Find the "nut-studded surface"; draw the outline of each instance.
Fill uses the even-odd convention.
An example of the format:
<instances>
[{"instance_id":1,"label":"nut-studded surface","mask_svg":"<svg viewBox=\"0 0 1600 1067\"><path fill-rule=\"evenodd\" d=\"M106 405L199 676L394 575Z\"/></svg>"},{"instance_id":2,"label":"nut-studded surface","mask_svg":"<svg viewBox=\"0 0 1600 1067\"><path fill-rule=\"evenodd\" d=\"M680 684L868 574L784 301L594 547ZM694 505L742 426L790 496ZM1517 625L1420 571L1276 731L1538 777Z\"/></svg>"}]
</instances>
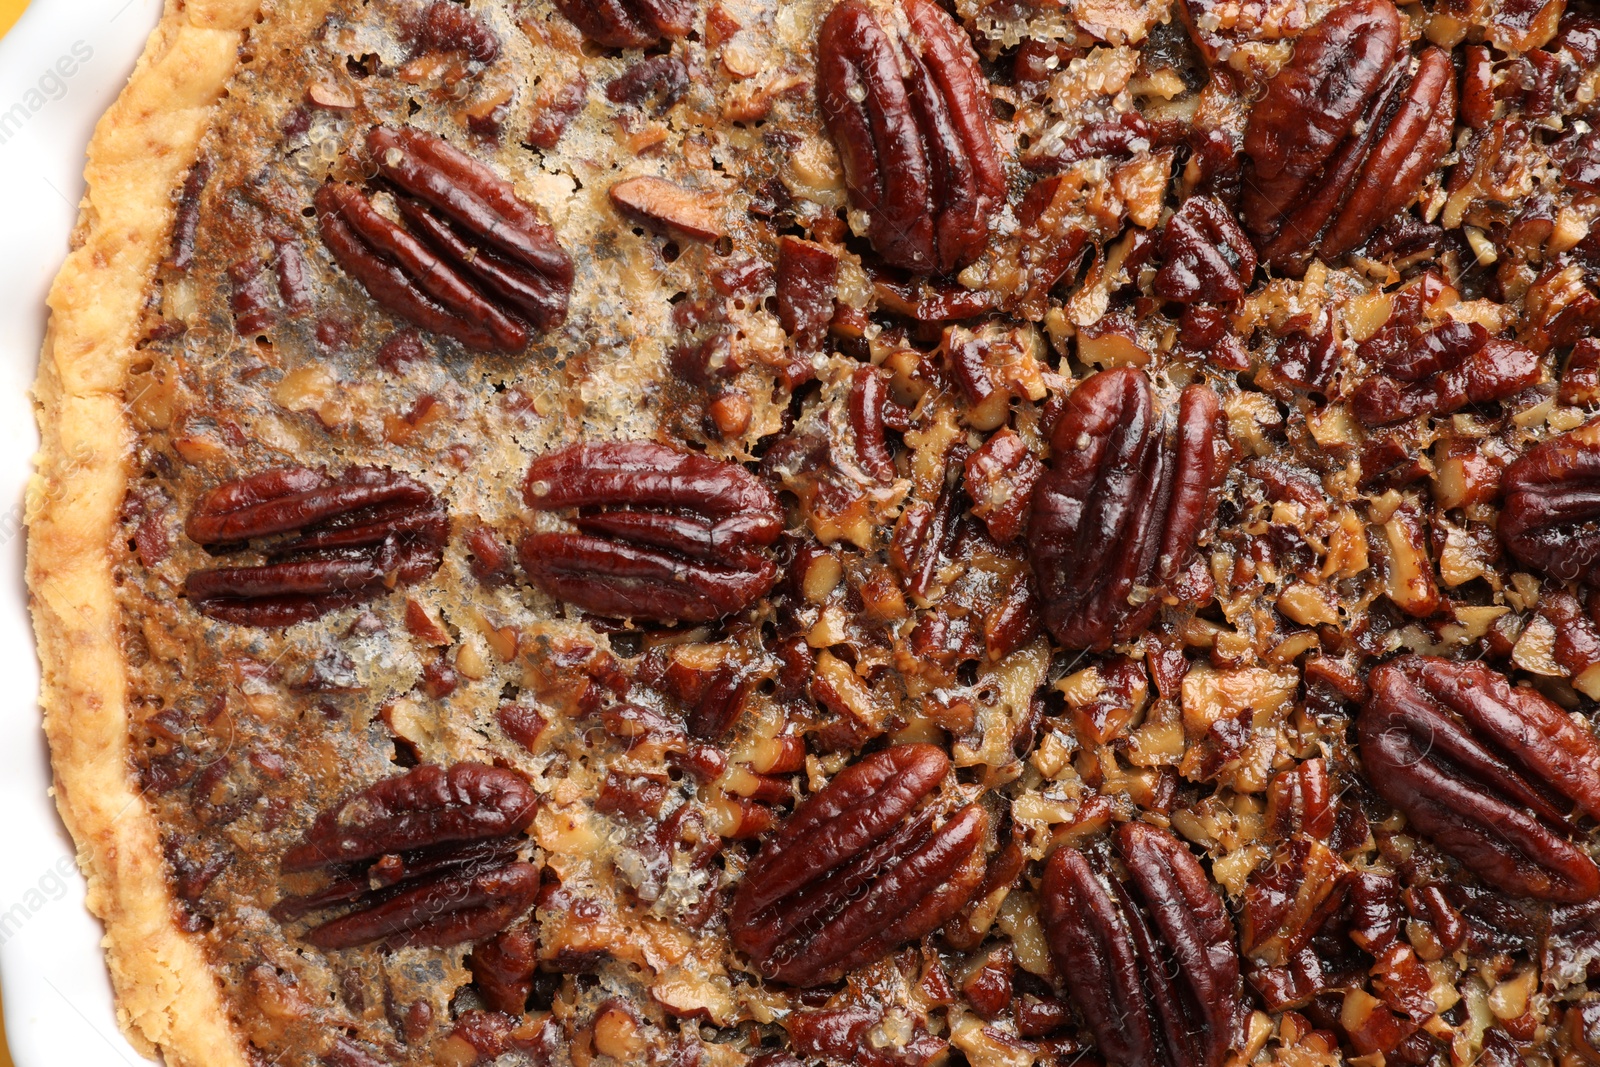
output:
<instances>
[{"instance_id":1,"label":"nut-studded surface","mask_svg":"<svg viewBox=\"0 0 1600 1067\"><path fill-rule=\"evenodd\" d=\"M1594 711L1600 696L1600 345L1600 197L1600 26L1556 4L992 3L981 0L542 0L518 5L377 0L266 9L173 206L169 248L146 297L124 394L134 447L113 546L131 768L156 825L177 928L206 954L241 1041L281 1064L536 1062L544 1067L1031 1064L1586 1063L1600 1058Z\"/></svg>"}]
</instances>

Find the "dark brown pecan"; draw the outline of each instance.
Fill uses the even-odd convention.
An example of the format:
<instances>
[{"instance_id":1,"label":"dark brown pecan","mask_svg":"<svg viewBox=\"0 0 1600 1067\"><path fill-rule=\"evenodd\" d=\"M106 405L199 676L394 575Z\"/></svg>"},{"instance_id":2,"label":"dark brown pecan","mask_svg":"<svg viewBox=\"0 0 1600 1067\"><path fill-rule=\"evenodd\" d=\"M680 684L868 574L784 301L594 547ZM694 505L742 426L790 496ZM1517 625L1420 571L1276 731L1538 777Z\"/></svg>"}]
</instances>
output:
<instances>
[{"instance_id":1,"label":"dark brown pecan","mask_svg":"<svg viewBox=\"0 0 1600 1067\"><path fill-rule=\"evenodd\" d=\"M1600 745L1590 731L1533 689L1512 686L1506 678L1481 663L1408 655L1381 665L1370 676L1372 694L1358 718L1358 734L1367 778L1377 793L1405 814L1410 825L1483 879L1507 893L1561 902L1583 902L1600 894L1600 870L1587 852L1571 840L1572 822L1579 816L1600 817Z\"/></svg>"},{"instance_id":2,"label":"dark brown pecan","mask_svg":"<svg viewBox=\"0 0 1600 1067\"><path fill-rule=\"evenodd\" d=\"M992 214L1004 202L1006 183L994 140L989 89L970 41L951 17L932 0L900 0L911 33L892 40L863 0L842 0L825 19L817 41L817 93L823 117L840 154L852 203L868 214L872 246L888 264L918 273L949 272L974 260L986 246Z\"/></svg>"},{"instance_id":3,"label":"dark brown pecan","mask_svg":"<svg viewBox=\"0 0 1600 1067\"><path fill-rule=\"evenodd\" d=\"M1218 455L1220 404L1213 390L1200 383L1183 390L1174 417L1158 417L1148 378L1137 368L1118 368L1091 375L1066 397L1064 410L1051 431L1052 458L1034 490L1027 540L1047 626L1059 642L1070 648L1103 649L1132 637L1152 620L1167 591L1189 566L1198 542L1211 522L1222 466Z\"/></svg>"},{"instance_id":4,"label":"dark brown pecan","mask_svg":"<svg viewBox=\"0 0 1600 1067\"><path fill-rule=\"evenodd\" d=\"M428 763L360 790L317 818L301 843L284 855L281 869L292 872L370 859L383 855L453 843L478 841L521 833L532 821L537 799L527 781L514 771L473 763L457 763L448 769Z\"/></svg>"},{"instance_id":5,"label":"dark brown pecan","mask_svg":"<svg viewBox=\"0 0 1600 1067\"><path fill-rule=\"evenodd\" d=\"M1226 303L1242 299L1256 269L1256 254L1247 237L1224 206L1210 197L1193 196L1167 222L1156 247L1163 262L1153 281L1154 292L1163 299L1184 302Z\"/></svg>"},{"instance_id":6,"label":"dark brown pecan","mask_svg":"<svg viewBox=\"0 0 1600 1067\"><path fill-rule=\"evenodd\" d=\"M579 509L572 519L578 533L530 533L521 543L519 556L531 581L552 595L596 614L666 621L709 621L743 609L768 592L776 581L776 565L760 550L773 542L784 527L777 497L757 477L735 464L648 441L577 444L536 459L524 482L524 500L535 510Z\"/></svg>"},{"instance_id":7,"label":"dark brown pecan","mask_svg":"<svg viewBox=\"0 0 1600 1067\"><path fill-rule=\"evenodd\" d=\"M886 373L880 368L865 366L857 369L853 376L849 405L849 415L854 438L857 462L863 471L880 484L892 483L896 472L886 435L885 413L889 403Z\"/></svg>"},{"instance_id":8,"label":"dark brown pecan","mask_svg":"<svg viewBox=\"0 0 1600 1067\"><path fill-rule=\"evenodd\" d=\"M336 878L317 893L280 900L271 913L282 922L334 906L354 902L354 909L309 930L305 939L323 949L341 949L380 940L392 945L446 946L476 940L504 929L530 907L541 883L538 869L516 859L520 836L536 814L536 796L526 780L514 771L473 763L458 763L447 769L429 763L359 790L317 818L300 843L285 853L280 866L287 874L333 867Z\"/></svg>"},{"instance_id":9,"label":"dark brown pecan","mask_svg":"<svg viewBox=\"0 0 1600 1067\"><path fill-rule=\"evenodd\" d=\"M1041 916L1053 959L1107 1062L1115 1067L1219 1067L1242 1036L1242 988L1235 936L1222 900L1192 852L1174 834L1136 821L1118 827L1114 843L1126 874L1117 874L1076 849L1060 847L1048 861L1042 891Z\"/></svg>"},{"instance_id":10,"label":"dark brown pecan","mask_svg":"<svg viewBox=\"0 0 1600 1067\"><path fill-rule=\"evenodd\" d=\"M775 286L779 322L802 350L812 352L821 348L833 315L838 274L837 255L820 245L791 236L782 236L779 241Z\"/></svg>"},{"instance_id":11,"label":"dark brown pecan","mask_svg":"<svg viewBox=\"0 0 1600 1067\"><path fill-rule=\"evenodd\" d=\"M1396 335L1386 328L1360 346L1357 353L1385 370L1364 380L1351 394L1351 410L1368 426L1384 426L1423 414L1448 414L1470 404L1481 404L1510 397L1540 382L1543 370L1534 351L1515 342L1491 338L1481 325L1451 320L1426 333L1410 327Z\"/></svg>"},{"instance_id":12,"label":"dark brown pecan","mask_svg":"<svg viewBox=\"0 0 1600 1067\"><path fill-rule=\"evenodd\" d=\"M481 939L500 931L521 916L533 903L540 887L539 869L528 863L514 862L487 870L461 870L438 879L411 886L382 901L317 926L306 934L306 941L324 950L343 949L380 941L390 946L448 947Z\"/></svg>"},{"instance_id":13,"label":"dark brown pecan","mask_svg":"<svg viewBox=\"0 0 1600 1067\"><path fill-rule=\"evenodd\" d=\"M1043 467L1029 449L1021 436L1008 427L1002 427L964 461L963 484L972 503L971 514L983 520L995 542L1004 545L1017 538L1022 532Z\"/></svg>"},{"instance_id":14,"label":"dark brown pecan","mask_svg":"<svg viewBox=\"0 0 1600 1067\"><path fill-rule=\"evenodd\" d=\"M884 1023L883 1009L864 1005L852 1005L840 1008L793 1012L784 1022L793 1046L808 1056L831 1062L846 1063L862 1067L930 1067L946 1058L949 1043L931 1035L920 1025L915 1025L905 1043L884 1043L873 1040L873 1031ZM800 1061L791 1058L768 1067L800 1067Z\"/></svg>"},{"instance_id":15,"label":"dark brown pecan","mask_svg":"<svg viewBox=\"0 0 1600 1067\"><path fill-rule=\"evenodd\" d=\"M684 37L693 29L694 3L690 0L555 0L556 7L586 38L606 48L637 48L652 45L664 38Z\"/></svg>"},{"instance_id":16,"label":"dark brown pecan","mask_svg":"<svg viewBox=\"0 0 1600 1067\"><path fill-rule=\"evenodd\" d=\"M316 194L323 241L339 264L383 306L416 325L485 351L515 351L527 346L530 328L545 331L563 323L573 280L573 266L549 227L509 184L487 167L435 136L415 129L380 126L370 129L365 142L373 164L389 184L404 227L378 211L369 195L352 185L327 183Z\"/></svg>"},{"instance_id":17,"label":"dark brown pecan","mask_svg":"<svg viewBox=\"0 0 1600 1067\"><path fill-rule=\"evenodd\" d=\"M461 5L450 0L434 0L405 27L413 55L440 52L459 51L479 63L491 63L498 57L501 45L499 38L484 22Z\"/></svg>"},{"instance_id":18,"label":"dark brown pecan","mask_svg":"<svg viewBox=\"0 0 1600 1067\"><path fill-rule=\"evenodd\" d=\"M1246 177L1242 208L1246 225L1257 238L1263 260L1285 269L1300 267L1311 251L1330 259L1356 247L1382 223L1410 202L1449 146L1456 101L1453 69L1448 52L1428 47L1413 64L1401 46L1402 17L1390 0L1353 0L1330 13L1296 43L1293 57L1275 76L1252 111L1243 142L1252 167Z\"/></svg>"},{"instance_id":19,"label":"dark brown pecan","mask_svg":"<svg viewBox=\"0 0 1600 1067\"><path fill-rule=\"evenodd\" d=\"M736 893L729 922L731 940L768 979L800 986L822 984L882 957L900 945L935 930L967 903L984 875L988 816L975 804L951 812L934 797L949 768L948 756L931 744L900 745L868 757L846 769L802 805L751 862Z\"/></svg>"},{"instance_id":20,"label":"dark brown pecan","mask_svg":"<svg viewBox=\"0 0 1600 1067\"><path fill-rule=\"evenodd\" d=\"M466 961L474 977L474 981L490 1009L519 1016L526 1010L528 998L532 992L533 976L537 968L537 935L529 923L503 931L474 949Z\"/></svg>"},{"instance_id":21,"label":"dark brown pecan","mask_svg":"<svg viewBox=\"0 0 1600 1067\"><path fill-rule=\"evenodd\" d=\"M189 573L184 590L199 612L240 625L279 627L313 619L324 613L377 596L398 584L410 584L428 577L439 567L449 531L448 517L431 491L407 476L379 468L354 467L336 479L306 468L279 468L225 483L202 496L187 519L186 532L193 541L211 548L242 549L248 541L269 539L258 547L267 560L259 565L202 569Z\"/></svg>"},{"instance_id":22,"label":"dark brown pecan","mask_svg":"<svg viewBox=\"0 0 1600 1067\"><path fill-rule=\"evenodd\" d=\"M632 65L622 74L608 82L604 90L606 98L615 103L639 108L649 101L658 114L667 111L688 92L690 81L689 71L682 59L669 54L647 57Z\"/></svg>"},{"instance_id":23,"label":"dark brown pecan","mask_svg":"<svg viewBox=\"0 0 1600 1067\"><path fill-rule=\"evenodd\" d=\"M1562 581L1579 581L1600 589L1600 422L1592 422L1579 429L1536 446L1515 461L1504 475L1505 504L1499 519L1499 535L1513 557Z\"/></svg>"}]
</instances>

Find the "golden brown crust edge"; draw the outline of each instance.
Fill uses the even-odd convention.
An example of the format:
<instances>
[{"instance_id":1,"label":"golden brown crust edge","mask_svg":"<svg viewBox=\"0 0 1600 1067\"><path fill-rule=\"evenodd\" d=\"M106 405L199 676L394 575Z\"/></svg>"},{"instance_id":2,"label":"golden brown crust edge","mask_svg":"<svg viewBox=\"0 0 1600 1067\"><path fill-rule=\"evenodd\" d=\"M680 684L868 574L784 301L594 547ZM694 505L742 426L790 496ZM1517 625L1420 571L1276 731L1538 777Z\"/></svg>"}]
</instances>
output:
<instances>
[{"instance_id":1,"label":"golden brown crust edge","mask_svg":"<svg viewBox=\"0 0 1600 1067\"><path fill-rule=\"evenodd\" d=\"M29 535L27 578L42 673L40 700L51 751L57 803L88 881L88 906L105 923L104 947L116 995L119 1022L130 1040L150 1055L158 1046L170 1065L242 1065L248 1063L201 945L176 927L158 830L131 776L127 750L125 683L111 550L128 471L130 436L123 394L141 303L169 238L173 209L170 193L192 162L218 96L235 69L242 32L254 19L258 0L170 0L125 89L97 126L87 152L86 189L71 250L49 293L50 320L34 393L42 443L27 496Z\"/></svg>"}]
</instances>

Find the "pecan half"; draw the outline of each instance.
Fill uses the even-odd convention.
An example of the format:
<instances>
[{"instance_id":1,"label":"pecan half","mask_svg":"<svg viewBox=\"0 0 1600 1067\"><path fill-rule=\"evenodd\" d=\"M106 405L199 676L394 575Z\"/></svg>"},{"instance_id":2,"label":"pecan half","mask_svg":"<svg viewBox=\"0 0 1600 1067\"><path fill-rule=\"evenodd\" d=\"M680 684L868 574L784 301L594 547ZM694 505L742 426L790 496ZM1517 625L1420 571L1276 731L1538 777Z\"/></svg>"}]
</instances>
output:
<instances>
[{"instance_id":1,"label":"pecan half","mask_svg":"<svg viewBox=\"0 0 1600 1067\"><path fill-rule=\"evenodd\" d=\"M368 194L351 185L330 182L317 191L316 202L323 241L339 264L383 307L416 325L483 351L518 351L527 345L530 329L549 330L563 323L573 280L573 265L548 225L489 167L462 153L438 137L415 129L377 126L366 135L367 150L380 176L387 180L404 227L380 212Z\"/></svg>"},{"instance_id":2,"label":"pecan half","mask_svg":"<svg viewBox=\"0 0 1600 1067\"><path fill-rule=\"evenodd\" d=\"M539 869L525 862L513 862L487 870L462 869L453 874L407 888L379 902L319 925L306 934L306 941L324 950L344 949L379 941L391 946L448 947L488 937L507 927L531 907L541 885Z\"/></svg>"},{"instance_id":3,"label":"pecan half","mask_svg":"<svg viewBox=\"0 0 1600 1067\"><path fill-rule=\"evenodd\" d=\"M361 789L318 817L301 840L282 857L281 868L286 874L332 867L335 880L312 895L284 898L271 911L280 922L353 901L355 908L308 931L308 942L324 949L341 949L376 941L394 945L447 946L484 938L507 927L530 907L541 883L538 868L515 859L521 833L533 822L537 799L528 781L514 771L473 763L459 763L448 768L427 764Z\"/></svg>"},{"instance_id":4,"label":"pecan half","mask_svg":"<svg viewBox=\"0 0 1600 1067\"><path fill-rule=\"evenodd\" d=\"M637 48L652 45L664 38L678 38L687 35L693 28L694 5L691 0L554 0L557 10L578 28L586 38L606 48Z\"/></svg>"},{"instance_id":5,"label":"pecan half","mask_svg":"<svg viewBox=\"0 0 1600 1067\"><path fill-rule=\"evenodd\" d=\"M824 120L840 154L852 203L868 215L872 246L888 264L918 273L949 272L974 260L985 248L992 214L1005 201L1005 180L994 139L989 89L970 41L950 16L932 0L901 0L911 34L893 41L863 0L844 0L832 9L819 32L817 47L817 93Z\"/></svg>"},{"instance_id":6,"label":"pecan half","mask_svg":"<svg viewBox=\"0 0 1600 1067\"><path fill-rule=\"evenodd\" d=\"M1385 329L1358 347L1358 354L1381 365L1387 371L1365 379L1352 393L1350 406L1359 419L1371 427L1391 424L1422 414L1447 414L1469 405L1508 398L1538 383L1543 372L1535 352L1519 343L1491 338L1481 325L1451 320L1426 333L1407 327L1409 338L1397 339Z\"/></svg>"},{"instance_id":7,"label":"pecan half","mask_svg":"<svg viewBox=\"0 0 1600 1067\"><path fill-rule=\"evenodd\" d=\"M1535 567L1562 581L1576 580L1600 589L1600 422L1594 422L1532 448L1513 463L1504 476L1505 503L1498 523L1499 535L1512 556L1526 566Z\"/></svg>"},{"instance_id":8,"label":"pecan half","mask_svg":"<svg viewBox=\"0 0 1600 1067\"><path fill-rule=\"evenodd\" d=\"M1158 417L1148 378L1137 368L1118 368L1091 375L1066 397L1064 410L1051 432L1052 459L1034 491L1027 541L1048 629L1063 646L1102 650L1132 637L1154 617L1167 590L1186 570L1214 514L1214 491L1223 470L1218 454L1220 404L1213 390L1200 383L1184 389L1174 417Z\"/></svg>"},{"instance_id":9,"label":"pecan half","mask_svg":"<svg viewBox=\"0 0 1600 1067\"><path fill-rule=\"evenodd\" d=\"M1562 902L1585 901L1600 894L1600 866L1570 838L1576 816L1600 817L1600 742L1553 703L1531 689L1517 687L1482 663L1408 655L1381 665L1370 674L1371 695L1358 717L1358 735L1368 780L1379 795L1404 813L1412 827L1488 882L1508 893Z\"/></svg>"},{"instance_id":10,"label":"pecan half","mask_svg":"<svg viewBox=\"0 0 1600 1067\"><path fill-rule=\"evenodd\" d=\"M447 769L429 763L362 789L318 817L301 842L284 855L281 869L293 872L375 858L382 855L452 843L474 842L519 833L532 822L537 798L525 779L514 771L472 763L458 763Z\"/></svg>"},{"instance_id":11,"label":"pecan half","mask_svg":"<svg viewBox=\"0 0 1600 1067\"><path fill-rule=\"evenodd\" d=\"M775 541L784 524L777 499L768 487L741 466L651 442L633 441L573 445L539 458L531 465L524 484L524 501L535 510L579 509L572 519L578 533L531 533L522 540L519 553L529 580L552 595L596 614L666 621L709 621L745 608L771 590L778 574L774 562L760 550Z\"/></svg>"},{"instance_id":12,"label":"pecan half","mask_svg":"<svg viewBox=\"0 0 1600 1067\"><path fill-rule=\"evenodd\" d=\"M802 805L750 863L736 893L729 922L731 942L769 979L803 987L828 982L936 929L968 902L984 875L988 816L975 804L951 812L934 797L949 768L948 756L930 744L909 744L874 754L846 769Z\"/></svg>"},{"instance_id":13,"label":"pecan half","mask_svg":"<svg viewBox=\"0 0 1600 1067\"><path fill-rule=\"evenodd\" d=\"M1041 916L1052 957L1107 1062L1117 1067L1219 1067L1242 1035L1243 1014L1239 959L1232 926L1219 894L1190 850L1175 835L1142 822L1121 824L1115 835L1116 850L1126 873L1120 876L1074 848L1058 848L1047 864L1042 891Z\"/></svg>"},{"instance_id":14,"label":"pecan half","mask_svg":"<svg viewBox=\"0 0 1600 1067\"><path fill-rule=\"evenodd\" d=\"M1450 54L1439 48L1426 48L1413 65L1401 46L1402 17L1390 0L1354 0L1336 9L1296 42L1293 57L1276 75L1253 110L1245 131L1244 150L1251 160L1241 207L1247 227L1257 239L1263 260L1286 270L1301 266L1311 251L1330 259L1358 246L1383 222L1408 204L1448 149L1457 101Z\"/></svg>"},{"instance_id":15,"label":"pecan half","mask_svg":"<svg viewBox=\"0 0 1600 1067\"><path fill-rule=\"evenodd\" d=\"M270 470L222 484L201 497L188 518L185 531L195 543L237 550L256 539L270 539L259 547L266 561L258 565L212 568L190 572L185 581L185 593L199 612L228 623L277 628L316 618L333 610L369 599L397 585L419 582L438 569L449 531L448 517L431 490L407 476L379 468L353 467L336 479L306 468L290 467Z\"/></svg>"}]
</instances>

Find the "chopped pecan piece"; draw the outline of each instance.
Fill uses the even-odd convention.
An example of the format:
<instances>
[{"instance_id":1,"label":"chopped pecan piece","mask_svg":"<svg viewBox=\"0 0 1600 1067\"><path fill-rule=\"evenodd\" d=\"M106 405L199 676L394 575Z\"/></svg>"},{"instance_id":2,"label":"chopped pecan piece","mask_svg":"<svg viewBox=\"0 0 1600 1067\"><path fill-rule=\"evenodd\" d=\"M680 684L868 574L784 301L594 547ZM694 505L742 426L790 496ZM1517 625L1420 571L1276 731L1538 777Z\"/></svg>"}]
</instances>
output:
<instances>
[{"instance_id":1,"label":"chopped pecan piece","mask_svg":"<svg viewBox=\"0 0 1600 1067\"><path fill-rule=\"evenodd\" d=\"M803 350L810 352L821 348L833 315L839 267L837 255L820 245L787 235L779 239L775 285L779 322Z\"/></svg>"},{"instance_id":2,"label":"chopped pecan piece","mask_svg":"<svg viewBox=\"0 0 1600 1067\"><path fill-rule=\"evenodd\" d=\"M188 574L184 590L199 612L239 625L279 627L314 619L328 612L372 598L399 584L412 584L429 576L440 566L450 520L431 491L408 476L377 468L353 467L335 480L309 468L278 468L225 483L200 497L186 523L186 533L197 544L239 549L254 539L277 538L259 546L267 561L259 565L201 569Z\"/></svg>"},{"instance_id":3,"label":"chopped pecan piece","mask_svg":"<svg viewBox=\"0 0 1600 1067\"><path fill-rule=\"evenodd\" d=\"M491 63L498 57L501 45L499 38L484 22L461 5L450 0L434 0L407 25L407 33L414 55L436 52L461 51L473 60L482 63Z\"/></svg>"},{"instance_id":4,"label":"chopped pecan piece","mask_svg":"<svg viewBox=\"0 0 1600 1067\"><path fill-rule=\"evenodd\" d=\"M527 576L542 589L585 610L604 615L667 621L708 621L741 610L768 592L776 581L777 567L761 550L773 542L783 528L777 497L761 481L740 466L649 441L577 444L539 458L531 465L523 487L526 504L541 511L574 508L577 533L529 533L518 550Z\"/></svg>"},{"instance_id":5,"label":"chopped pecan piece","mask_svg":"<svg viewBox=\"0 0 1600 1067\"><path fill-rule=\"evenodd\" d=\"M1574 814L1600 818L1600 745L1591 732L1534 690L1519 687L1481 663L1408 655L1381 665L1370 675L1372 694L1358 718L1358 731L1367 778L1377 793L1403 812L1413 827L1482 878L1505 892L1559 902L1581 902L1600 894L1600 869L1584 849L1570 840Z\"/></svg>"},{"instance_id":6,"label":"chopped pecan piece","mask_svg":"<svg viewBox=\"0 0 1600 1067\"><path fill-rule=\"evenodd\" d=\"M687 189L664 179L652 176L641 176L622 181L611 187L609 194L612 201L626 215L655 229L673 232L701 241L713 241L722 236L726 229L719 198Z\"/></svg>"},{"instance_id":7,"label":"chopped pecan piece","mask_svg":"<svg viewBox=\"0 0 1600 1067\"><path fill-rule=\"evenodd\" d=\"M918 273L949 272L973 261L985 247L992 215L1005 198L1005 181L994 139L988 86L966 34L934 0L901 0L911 35L892 39L863 0L843 0L829 13L818 36L818 99L826 125L840 153L851 201L870 218L869 236L876 251L890 265Z\"/></svg>"},{"instance_id":8,"label":"chopped pecan piece","mask_svg":"<svg viewBox=\"0 0 1600 1067\"><path fill-rule=\"evenodd\" d=\"M504 929L530 907L541 883L538 868L516 860L519 837L536 815L536 796L525 778L513 771L474 763L458 763L447 769L429 763L361 789L318 817L300 843L285 853L280 866L287 874L333 867L336 880L311 896L284 898L272 910L281 921L352 901L355 908L308 931L306 940L323 949L341 949L380 940L392 945L446 946L476 940Z\"/></svg>"},{"instance_id":9,"label":"chopped pecan piece","mask_svg":"<svg viewBox=\"0 0 1600 1067\"><path fill-rule=\"evenodd\" d=\"M878 1008L862 1005L848 1007L796 1012L785 1021L791 1042L799 1050L813 1057L865 1067L932 1067L948 1054L947 1042L931 1035L918 1024L903 1045L878 1042L873 1039L873 1031L884 1023L884 1012ZM799 1061L791 1059L788 1064L768 1065L774 1067L799 1067Z\"/></svg>"},{"instance_id":10,"label":"chopped pecan piece","mask_svg":"<svg viewBox=\"0 0 1600 1067\"><path fill-rule=\"evenodd\" d=\"M1065 409L1051 431L1052 458L1034 490L1027 541L1048 629L1065 647L1103 649L1133 637L1154 617L1168 588L1185 572L1212 518L1222 467L1218 452L1220 404L1213 390L1200 383L1184 389L1174 417L1158 417L1148 379L1138 368L1119 368L1090 375L1066 398Z\"/></svg>"},{"instance_id":11,"label":"chopped pecan piece","mask_svg":"<svg viewBox=\"0 0 1600 1067\"><path fill-rule=\"evenodd\" d=\"M503 931L474 949L467 959L476 984L491 1009L514 1015L523 1014L532 989L532 979L537 967L537 937L529 923Z\"/></svg>"},{"instance_id":12,"label":"chopped pecan piece","mask_svg":"<svg viewBox=\"0 0 1600 1067\"><path fill-rule=\"evenodd\" d=\"M1245 234L1220 202L1208 197L1193 196L1167 221L1156 248L1163 262L1153 281L1154 293L1165 299L1184 302L1204 301L1224 304L1241 299L1253 278L1256 266L1256 254Z\"/></svg>"},{"instance_id":13,"label":"chopped pecan piece","mask_svg":"<svg viewBox=\"0 0 1600 1067\"><path fill-rule=\"evenodd\" d=\"M829 982L937 928L967 903L984 876L988 816L975 804L952 812L934 796L949 770L948 756L930 744L899 745L864 759L840 773L800 807L751 862L736 893L729 922L731 941L771 980L804 987Z\"/></svg>"},{"instance_id":14,"label":"chopped pecan piece","mask_svg":"<svg viewBox=\"0 0 1600 1067\"><path fill-rule=\"evenodd\" d=\"M352 185L327 183L316 194L322 238L337 262L384 307L416 325L485 351L517 351L527 345L530 327L543 332L563 323L573 280L573 265L550 229L508 183L487 167L435 136L415 129L378 126L370 130L365 141L374 166L389 185L405 227L379 212L370 196Z\"/></svg>"},{"instance_id":15,"label":"chopped pecan piece","mask_svg":"<svg viewBox=\"0 0 1600 1067\"><path fill-rule=\"evenodd\" d=\"M1239 958L1232 927L1220 896L1187 846L1171 833L1139 822L1121 824L1115 835L1116 850L1127 873L1119 875L1075 848L1058 848L1047 864L1042 892L1042 918L1052 957L1107 1062L1117 1067L1219 1067L1242 1037L1243 1008Z\"/></svg>"},{"instance_id":16,"label":"chopped pecan piece","mask_svg":"<svg viewBox=\"0 0 1600 1067\"><path fill-rule=\"evenodd\" d=\"M1600 589L1600 420L1532 448L1509 467L1504 477L1505 503L1499 519L1499 534L1513 558L1563 581L1578 581Z\"/></svg>"},{"instance_id":17,"label":"chopped pecan piece","mask_svg":"<svg viewBox=\"0 0 1600 1067\"><path fill-rule=\"evenodd\" d=\"M1312 250L1329 260L1359 245L1382 223L1408 204L1449 147L1456 102L1453 67L1447 51L1428 47L1413 64L1401 46L1402 17L1390 0L1352 0L1333 11L1296 42L1292 59L1278 72L1251 113L1243 144L1252 166L1245 182L1242 212L1265 261L1284 269L1300 268Z\"/></svg>"},{"instance_id":18,"label":"chopped pecan piece","mask_svg":"<svg viewBox=\"0 0 1600 1067\"><path fill-rule=\"evenodd\" d=\"M1543 370L1534 351L1514 342L1494 339L1478 324L1451 320L1426 333L1409 329L1410 338L1398 340L1384 330L1360 346L1359 354L1380 364L1386 371L1363 380L1350 397L1352 410L1368 426L1388 425L1422 414L1447 414L1463 407L1507 398L1539 382Z\"/></svg>"},{"instance_id":19,"label":"chopped pecan piece","mask_svg":"<svg viewBox=\"0 0 1600 1067\"><path fill-rule=\"evenodd\" d=\"M555 7L590 40L606 48L637 48L652 45L664 38L680 38L692 31L695 7L691 0L555 0Z\"/></svg>"}]
</instances>

